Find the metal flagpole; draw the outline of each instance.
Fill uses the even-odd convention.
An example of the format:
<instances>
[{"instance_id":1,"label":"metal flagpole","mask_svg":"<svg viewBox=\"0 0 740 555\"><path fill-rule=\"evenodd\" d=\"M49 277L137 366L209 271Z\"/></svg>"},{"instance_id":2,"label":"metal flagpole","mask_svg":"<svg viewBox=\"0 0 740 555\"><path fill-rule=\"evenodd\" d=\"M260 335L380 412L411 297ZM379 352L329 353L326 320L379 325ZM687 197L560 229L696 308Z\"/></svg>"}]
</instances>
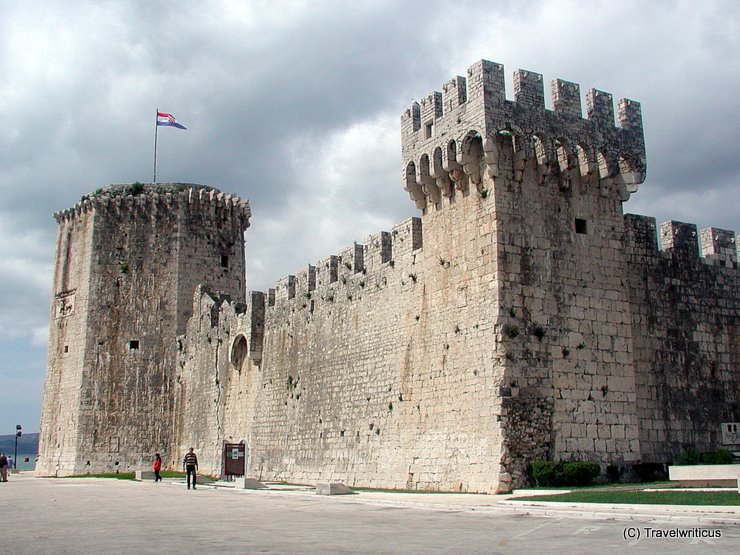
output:
<instances>
[{"instance_id":1,"label":"metal flagpole","mask_svg":"<svg viewBox=\"0 0 740 555\"><path fill-rule=\"evenodd\" d=\"M156 185L156 177L157 155L157 147L158 125L158 107L155 113L155 131L154 154L154 162L153 181Z\"/></svg>"}]
</instances>

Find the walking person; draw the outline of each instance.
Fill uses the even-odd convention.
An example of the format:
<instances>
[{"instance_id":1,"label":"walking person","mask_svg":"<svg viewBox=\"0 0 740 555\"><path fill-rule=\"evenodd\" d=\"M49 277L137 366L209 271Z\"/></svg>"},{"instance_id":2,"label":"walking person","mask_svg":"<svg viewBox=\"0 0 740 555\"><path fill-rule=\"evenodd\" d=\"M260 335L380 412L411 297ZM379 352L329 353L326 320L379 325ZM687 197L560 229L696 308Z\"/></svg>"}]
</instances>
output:
<instances>
[{"instance_id":1,"label":"walking person","mask_svg":"<svg viewBox=\"0 0 740 555\"><path fill-rule=\"evenodd\" d=\"M191 446L188 452L185 456L183 460L183 464L186 472L187 488L190 489L191 476L192 474L192 485L193 489L196 489L196 477L198 466L198 462L196 454L195 455L194 450Z\"/></svg>"},{"instance_id":2,"label":"walking person","mask_svg":"<svg viewBox=\"0 0 740 555\"><path fill-rule=\"evenodd\" d=\"M7 482L8 470L9 461L5 453L0 453L0 481Z\"/></svg>"},{"instance_id":3,"label":"walking person","mask_svg":"<svg viewBox=\"0 0 740 555\"><path fill-rule=\"evenodd\" d=\"M155 457L153 464L153 468L155 476L155 482L161 482L162 479L160 473L161 469L162 461L160 454L156 452Z\"/></svg>"}]
</instances>

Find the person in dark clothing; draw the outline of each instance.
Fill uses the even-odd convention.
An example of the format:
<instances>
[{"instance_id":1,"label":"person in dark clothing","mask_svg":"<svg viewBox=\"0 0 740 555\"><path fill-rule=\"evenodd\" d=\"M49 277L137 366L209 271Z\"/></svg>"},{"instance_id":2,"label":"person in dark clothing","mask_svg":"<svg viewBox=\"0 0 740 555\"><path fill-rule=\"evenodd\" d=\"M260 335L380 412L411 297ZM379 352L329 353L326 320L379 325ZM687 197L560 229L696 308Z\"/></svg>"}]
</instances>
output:
<instances>
[{"instance_id":1,"label":"person in dark clothing","mask_svg":"<svg viewBox=\"0 0 740 555\"><path fill-rule=\"evenodd\" d=\"M192 485L193 489L196 489L196 475L198 467L198 460L193 448L191 447L188 452L183 459L183 463L186 473L187 484L187 488L190 489L191 479L192 474Z\"/></svg>"},{"instance_id":2,"label":"person in dark clothing","mask_svg":"<svg viewBox=\"0 0 740 555\"><path fill-rule=\"evenodd\" d=\"M9 462L5 454L6 453L0 453L0 481L7 482L7 478L9 470Z\"/></svg>"}]
</instances>

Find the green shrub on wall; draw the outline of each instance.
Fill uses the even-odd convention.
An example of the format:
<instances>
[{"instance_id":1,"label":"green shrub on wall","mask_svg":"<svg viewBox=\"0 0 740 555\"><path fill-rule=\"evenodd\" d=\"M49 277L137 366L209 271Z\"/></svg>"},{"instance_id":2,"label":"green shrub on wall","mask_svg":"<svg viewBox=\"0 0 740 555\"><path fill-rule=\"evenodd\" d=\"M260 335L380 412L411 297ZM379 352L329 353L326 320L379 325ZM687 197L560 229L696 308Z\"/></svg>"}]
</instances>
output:
<instances>
[{"instance_id":1,"label":"green shrub on wall","mask_svg":"<svg viewBox=\"0 0 740 555\"><path fill-rule=\"evenodd\" d=\"M531 466L531 473L537 486L545 486L556 485L559 474L558 467L561 463L550 461L534 461Z\"/></svg>"},{"instance_id":2,"label":"green shrub on wall","mask_svg":"<svg viewBox=\"0 0 740 555\"><path fill-rule=\"evenodd\" d=\"M600 465L595 462L572 462L568 463L564 463L561 474L564 485L579 486L584 486L590 484L600 473Z\"/></svg>"},{"instance_id":3,"label":"green shrub on wall","mask_svg":"<svg viewBox=\"0 0 740 555\"><path fill-rule=\"evenodd\" d=\"M531 466L531 472L537 486L585 486L590 484L600 473L600 465L595 462L566 462L544 461L534 461Z\"/></svg>"},{"instance_id":4,"label":"green shrub on wall","mask_svg":"<svg viewBox=\"0 0 740 555\"><path fill-rule=\"evenodd\" d=\"M720 449L716 451L706 452L699 452L693 449L688 449L680 455L676 461L676 465L697 465L702 464L706 465L721 464L733 464L733 457L731 452L724 449Z\"/></svg>"}]
</instances>

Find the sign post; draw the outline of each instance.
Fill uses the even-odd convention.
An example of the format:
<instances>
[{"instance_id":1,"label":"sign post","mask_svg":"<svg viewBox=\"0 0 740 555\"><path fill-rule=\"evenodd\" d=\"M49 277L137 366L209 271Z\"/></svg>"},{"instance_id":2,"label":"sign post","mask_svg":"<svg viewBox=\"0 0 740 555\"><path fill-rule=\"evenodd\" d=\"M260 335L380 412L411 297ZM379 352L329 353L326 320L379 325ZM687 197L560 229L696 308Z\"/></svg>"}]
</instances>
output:
<instances>
[{"instance_id":1,"label":"sign post","mask_svg":"<svg viewBox=\"0 0 740 555\"><path fill-rule=\"evenodd\" d=\"M226 443L224 446L224 474L227 476L245 476L246 451L246 447L244 443L240 443L236 444L232 443Z\"/></svg>"},{"instance_id":2,"label":"sign post","mask_svg":"<svg viewBox=\"0 0 740 555\"><path fill-rule=\"evenodd\" d=\"M20 424L16 425L15 446L14 457L13 462L13 466L12 470L17 468L17 453L18 449L17 448L18 438L22 436L22 427Z\"/></svg>"},{"instance_id":3,"label":"sign post","mask_svg":"<svg viewBox=\"0 0 740 555\"><path fill-rule=\"evenodd\" d=\"M725 445L740 445L740 423L736 422L721 423L722 439L722 443Z\"/></svg>"}]
</instances>

